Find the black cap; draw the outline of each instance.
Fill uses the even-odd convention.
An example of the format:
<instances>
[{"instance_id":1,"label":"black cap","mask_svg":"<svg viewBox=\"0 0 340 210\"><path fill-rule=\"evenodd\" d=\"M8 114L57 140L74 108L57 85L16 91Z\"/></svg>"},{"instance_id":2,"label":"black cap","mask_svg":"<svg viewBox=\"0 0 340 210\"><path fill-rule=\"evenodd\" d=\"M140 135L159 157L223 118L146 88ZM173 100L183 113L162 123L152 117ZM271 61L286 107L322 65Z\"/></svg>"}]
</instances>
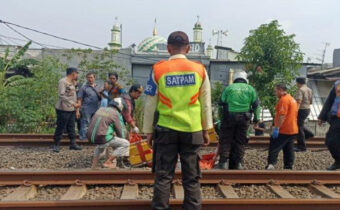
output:
<instances>
[{"instance_id":1,"label":"black cap","mask_svg":"<svg viewBox=\"0 0 340 210\"><path fill-rule=\"evenodd\" d=\"M304 77L298 77L297 79L296 77L296 82L300 84L306 84L306 78Z\"/></svg>"},{"instance_id":2,"label":"black cap","mask_svg":"<svg viewBox=\"0 0 340 210\"><path fill-rule=\"evenodd\" d=\"M78 72L78 69L73 67L70 67L66 69L66 74L69 75L73 73L74 72Z\"/></svg>"},{"instance_id":3,"label":"black cap","mask_svg":"<svg viewBox=\"0 0 340 210\"><path fill-rule=\"evenodd\" d=\"M169 35L168 40L168 44L175 45L188 45L189 43L189 39L186 33L181 31L176 31L174 32L173 32Z\"/></svg>"}]
</instances>

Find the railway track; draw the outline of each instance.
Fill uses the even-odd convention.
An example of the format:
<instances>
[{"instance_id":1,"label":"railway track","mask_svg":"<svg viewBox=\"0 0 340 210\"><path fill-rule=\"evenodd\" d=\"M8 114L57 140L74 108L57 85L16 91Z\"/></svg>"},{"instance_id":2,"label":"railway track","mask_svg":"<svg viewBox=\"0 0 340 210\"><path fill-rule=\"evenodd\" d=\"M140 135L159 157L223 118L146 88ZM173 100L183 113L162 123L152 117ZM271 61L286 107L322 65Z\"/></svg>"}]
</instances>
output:
<instances>
[{"instance_id":1,"label":"railway track","mask_svg":"<svg viewBox=\"0 0 340 210\"><path fill-rule=\"evenodd\" d=\"M11 187L11 193L2 196L0 203L0 208L7 209L110 209L116 208L119 209L150 209L151 199L144 199L140 197L141 186L147 186L153 184L153 175L147 171L78 170L76 171L41 171L37 172L29 171L1 171L0 176L0 193L2 188L7 188ZM340 185L340 172L266 171L213 171L204 171L201 181L202 187L206 185L212 186L221 195L217 198L207 199L203 199L203 209L208 210L212 209L217 210L222 209L241 210L250 209L255 210L290 209L301 210L299 209L309 210L324 209L331 210L340 209L340 195L330 188L331 185ZM274 198L244 198L240 197L237 190L240 185L262 186L273 194ZM120 187L121 191L117 193L117 198L109 200L83 200L89 191L95 189L100 192L101 186L111 186ZM182 200L184 195L180 180L180 172L176 172L172 188L172 198L170 202L172 209L181 209ZM34 200L38 193L37 188L43 188L49 186L56 187L61 186L66 187L65 192L57 198L50 200ZM300 199L295 197L287 188L287 186L303 186L319 196L318 198L306 199Z\"/></svg>"},{"instance_id":2,"label":"railway track","mask_svg":"<svg viewBox=\"0 0 340 210\"><path fill-rule=\"evenodd\" d=\"M49 134L0 134L0 146L6 146L29 145L40 145L38 146L47 145L51 145L53 142L53 135ZM248 146L254 148L260 148L267 147L269 143L269 136L252 136L249 141ZM324 141L325 141L323 137L315 137L306 141L307 148L315 150L322 149L326 149ZM77 140L80 145L91 145L87 140L83 141ZM65 135L60 144L69 144L69 141ZM215 147L217 143L215 142L211 142L210 147Z\"/></svg>"}]
</instances>

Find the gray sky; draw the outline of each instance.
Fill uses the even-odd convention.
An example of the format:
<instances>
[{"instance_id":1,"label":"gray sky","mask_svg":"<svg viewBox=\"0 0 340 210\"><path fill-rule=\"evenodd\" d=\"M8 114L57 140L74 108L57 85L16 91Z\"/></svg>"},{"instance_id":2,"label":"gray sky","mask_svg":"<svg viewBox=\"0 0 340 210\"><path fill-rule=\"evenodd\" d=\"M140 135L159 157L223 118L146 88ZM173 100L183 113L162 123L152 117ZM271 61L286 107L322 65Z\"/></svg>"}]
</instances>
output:
<instances>
[{"instance_id":1,"label":"gray sky","mask_svg":"<svg viewBox=\"0 0 340 210\"><path fill-rule=\"evenodd\" d=\"M159 35L167 38L168 34L176 29L186 31L191 38L193 33L192 29L198 14L204 31L203 38L207 44L211 38L212 44L216 44L216 38L210 34L213 29L228 29L229 35L223 39L223 45L230 47L237 51L241 49L244 40L249 34L249 30L257 28L261 24L277 19L288 34L296 34L295 41L299 43L303 52L306 53L305 58L311 57L313 62L317 62L316 58L321 56L322 51L326 42L330 43L326 55L325 62L332 62L333 48L340 48L340 27L339 23L340 17L340 1L336 0L218 0L205 1L201 0L174 0L168 1L160 0L65 0L0 0L0 19L36 29L71 39L102 47L106 47L110 39L110 33L115 17L119 17L119 22L123 24L123 46L128 46L133 43L139 44L144 38L151 36L155 18L157 18L157 27ZM17 29L35 41L48 44L66 47L82 47L74 44L50 38L23 30ZM2 24L0 24L0 35L4 35L21 38L20 36L12 32Z\"/></svg>"}]
</instances>

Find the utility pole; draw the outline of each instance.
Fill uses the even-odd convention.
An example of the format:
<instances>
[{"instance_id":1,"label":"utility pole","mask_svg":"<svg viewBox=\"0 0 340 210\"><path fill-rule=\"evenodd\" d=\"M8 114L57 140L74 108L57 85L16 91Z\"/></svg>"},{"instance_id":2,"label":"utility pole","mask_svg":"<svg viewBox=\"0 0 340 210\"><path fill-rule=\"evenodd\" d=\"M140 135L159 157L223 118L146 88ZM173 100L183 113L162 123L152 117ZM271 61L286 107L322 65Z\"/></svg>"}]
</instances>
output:
<instances>
[{"instance_id":1,"label":"utility pole","mask_svg":"<svg viewBox=\"0 0 340 210\"><path fill-rule=\"evenodd\" d=\"M228 31L226 29L225 31L221 30L213 30L212 33L213 36L217 35L217 46L222 46L222 40L223 36L227 36L228 35Z\"/></svg>"},{"instance_id":2,"label":"utility pole","mask_svg":"<svg viewBox=\"0 0 340 210\"><path fill-rule=\"evenodd\" d=\"M317 60L321 61L321 68L323 69L324 68L324 64L325 58L327 47L331 46L330 45L330 43L326 42L325 45L324 49L322 51L321 58L317 58Z\"/></svg>"}]
</instances>

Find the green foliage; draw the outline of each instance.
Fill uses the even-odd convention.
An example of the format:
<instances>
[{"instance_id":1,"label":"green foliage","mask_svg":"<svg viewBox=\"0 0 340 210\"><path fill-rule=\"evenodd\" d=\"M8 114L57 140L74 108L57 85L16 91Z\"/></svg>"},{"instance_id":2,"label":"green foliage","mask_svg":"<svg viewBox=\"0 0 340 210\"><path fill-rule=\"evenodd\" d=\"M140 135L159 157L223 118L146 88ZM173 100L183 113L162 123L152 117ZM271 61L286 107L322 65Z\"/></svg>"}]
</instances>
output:
<instances>
[{"instance_id":1,"label":"green foliage","mask_svg":"<svg viewBox=\"0 0 340 210\"><path fill-rule=\"evenodd\" d=\"M277 100L273 90L276 83L281 82L289 86L293 85L293 81L298 74L298 70L303 60L303 54L300 50L299 44L294 41L294 34L288 35L281 29L278 21L275 20L270 23L261 25L258 29L250 31L250 35L245 39L245 43L238 57L238 59L246 62L246 70L251 74L249 77L250 84L254 86L258 94L261 101L261 106L269 109L272 115L274 114L274 107Z\"/></svg>"},{"instance_id":2,"label":"green foliage","mask_svg":"<svg viewBox=\"0 0 340 210\"><path fill-rule=\"evenodd\" d=\"M136 126L141 129L142 129L143 125L143 121L144 105L145 104L144 101L145 101L143 97L142 97L137 100L136 99L136 103L134 113L134 118L136 121Z\"/></svg>"},{"instance_id":3,"label":"green foliage","mask_svg":"<svg viewBox=\"0 0 340 210\"><path fill-rule=\"evenodd\" d=\"M50 57L46 57L40 60L28 59L24 58L25 53L28 49L30 42L11 56L8 48L2 58L0 58L0 132L33 133L50 133L54 131L56 119L55 107L58 97L58 81L65 72L68 65L61 63L58 59ZM120 82L126 84L131 80L128 71L114 63L113 56L115 52L108 50L101 52L95 53L91 50L79 50L71 49L62 55L67 57L68 61L76 56L81 58L79 67L80 71L80 78L84 83L86 73L90 71L96 73L98 79L106 80L108 72L117 71L120 76ZM27 66L34 76L29 78L17 75L7 78L5 76L8 70L14 69ZM138 117L137 122L141 124L143 104L140 99L137 103L136 112Z\"/></svg>"},{"instance_id":4,"label":"green foliage","mask_svg":"<svg viewBox=\"0 0 340 210\"><path fill-rule=\"evenodd\" d=\"M0 95L0 132L14 132L39 133L52 132L55 127L55 112L54 105L58 97L57 94L57 84L61 74L60 70L66 68L58 60L51 58L46 58L40 61L37 61L37 65L31 67L31 71L35 76L31 78L17 79L23 76L15 76L8 78L7 83L9 84L5 90L4 89Z\"/></svg>"},{"instance_id":5,"label":"green foliage","mask_svg":"<svg viewBox=\"0 0 340 210\"><path fill-rule=\"evenodd\" d=\"M79 78L79 82L82 83L86 81L86 74L90 72L95 73L97 80L105 81L108 77L108 73L117 72L119 76L119 83L125 86L132 84L132 79L128 70L127 70L121 66L116 64L114 60L114 56L116 53L116 51L106 49L101 52L93 52L92 49L72 49L63 54L67 59L71 59L75 56L80 57L80 62L78 67L80 71Z\"/></svg>"},{"instance_id":6,"label":"green foliage","mask_svg":"<svg viewBox=\"0 0 340 210\"><path fill-rule=\"evenodd\" d=\"M27 78L21 77L16 77L12 79L6 79L6 75L7 71L16 67L24 62L22 58L22 57L28 49L31 43L31 41L30 41L21 48L10 58L9 49L9 48L6 49L5 54L3 58L0 63L0 93L6 90L6 86L12 84L10 83L15 81L18 85L25 83L24 82L19 80L24 80Z\"/></svg>"},{"instance_id":7,"label":"green foliage","mask_svg":"<svg viewBox=\"0 0 340 210\"><path fill-rule=\"evenodd\" d=\"M219 112L219 107L218 103L220 102L221 96L225 88L221 82L216 82L212 85L211 94L212 106L212 110L213 114L214 122L218 120Z\"/></svg>"}]
</instances>

